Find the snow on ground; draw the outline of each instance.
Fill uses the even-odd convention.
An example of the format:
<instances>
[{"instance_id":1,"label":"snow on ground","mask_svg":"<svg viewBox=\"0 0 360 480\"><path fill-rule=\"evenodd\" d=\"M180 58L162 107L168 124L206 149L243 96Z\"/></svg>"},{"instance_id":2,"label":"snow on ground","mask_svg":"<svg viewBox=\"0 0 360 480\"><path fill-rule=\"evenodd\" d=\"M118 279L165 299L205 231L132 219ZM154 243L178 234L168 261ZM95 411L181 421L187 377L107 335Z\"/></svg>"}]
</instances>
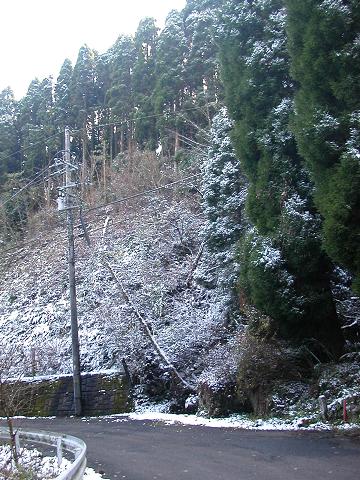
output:
<instances>
[{"instance_id":1,"label":"snow on ground","mask_svg":"<svg viewBox=\"0 0 360 480\"><path fill-rule=\"evenodd\" d=\"M274 417L266 419L255 419L248 415L242 414L234 414L228 417L220 418L208 418L204 416L189 414L170 414L159 411L164 405L156 406L154 404L154 409L140 411L127 414L114 415L98 417L93 417L108 423L119 423L126 422L130 420L141 421L151 421L162 422L168 425L178 424L190 426L200 426L216 428L230 428L250 430L271 430L284 431L288 430L295 431L321 431L325 430L329 431L334 429L343 430L359 429L359 425L352 423L344 423L335 425L329 422L322 422L315 418L303 418L299 417L291 419L283 419ZM85 417L81 420L85 422L92 421L89 417Z\"/></svg>"},{"instance_id":2,"label":"snow on ground","mask_svg":"<svg viewBox=\"0 0 360 480\"><path fill-rule=\"evenodd\" d=\"M87 480L101 480L99 479L105 480L109 480L107 479L96 472L91 468L87 467L84 474L84 479Z\"/></svg>"},{"instance_id":3,"label":"snow on ground","mask_svg":"<svg viewBox=\"0 0 360 480\"><path fill-rule=\"evenodd\" d=\"M59 475L67 470L71 466L71 462L63 457L60 467L58 465L56 457L43 456L39 450L35 449L28 449L22 448L19 455L19 463L26 473L34 474L34 478L40 478L44 480L56 478ZM0 480L17 478L17 470L14 464L11 460L11 456L10 447L7 445L0 445ZM91 468L87 467L83 476L85 480L107 480ZM22 478L20 472L19 477Z\"/></svg>"},{"instance_id":4,"label":"snow on ground","mask_svg":"<svg viewBox=\"0 0 360 480\"><path fill-rule=\"evenodd\" d=\"M195 271L193 270L201 245L205 220L196 196L178 192L168 192L123 206L118 206L87 218L92 244L88 248L81 238L76 238L77 264L77 286L81 364L84 372L122 368L120 359L125 358L131 373L139 384L147 387L143 394L157 399L165 396L170 381L167 366L160 364L134 313L120 293L118 286L100 259L105 254L136 308L145 318L150 329L164 353L187 380L194 384L205 381L214 389L235 378L238 361L237 334L241 329L241 318L231 317L233 331L228 328L229 296L220 287L206 288L198 279L213 279L218 268L205 250ZM39 242L12 252L0 260L0 323L2 337L0 347L10 346L16 357L16 370L2 373L15 376L48 375L70 373L72 369L65 232L59 221L53 231L44 227L38 231ZM335 376L332 368L326 378L321 377L319 394L325 394L333 410L349 393L358 395L358 363L351 367L344 365ZM287 392L289 411L284 411L282 396L272 397L279 411L272 411L276 416L286 414L293 419L301 409L303 416L318 410L317 396L310 392L299 407L290 400L296 398L301 389ZM102 235L104 219L109 217L105 240ZM353 297L345 314L352 312L354 301ZM342 305L350 293L342 291ZM351 371L346 382L344 378L347 370ZM311 412L303 409L309 403Z\"/></svg>"},{"instance_id":5,"label":"snow on ground","mask_svg":"<svg viewBox=\"0 0 360 480\"><path fill-rule=\"evenodd\" d=\"M200 234L204 220L195 199L167 194L151 198L139 204L116 209L88 220L92 244L89 249L80 238L76 240L77 258L77 289L81 359L83 371L118 368L124 356L132 370L138 372L153 354L152 349L143 334L136 318L119 291L118 287L101 261L104 253L124 285L132 301L144 316L163 350L173 363L189 375L199 375L204 368L203 356L224 336L224 315L217 314L224 311L224 299L216 291L209 292L194 284L191 288L186 288L186 283L200 246ZM0 288L0 313L3 343L10 344L24 357L21 363L23 375L31 375L33 370L38 375L71 373L71 359L66 244L65 234L60 227L52 231L44 231L38 244L11 254L5 262L0 262L2 281ZM102 227L107 214L111 218L105 240L102 239Z\"/></svg>"}]
</instances>

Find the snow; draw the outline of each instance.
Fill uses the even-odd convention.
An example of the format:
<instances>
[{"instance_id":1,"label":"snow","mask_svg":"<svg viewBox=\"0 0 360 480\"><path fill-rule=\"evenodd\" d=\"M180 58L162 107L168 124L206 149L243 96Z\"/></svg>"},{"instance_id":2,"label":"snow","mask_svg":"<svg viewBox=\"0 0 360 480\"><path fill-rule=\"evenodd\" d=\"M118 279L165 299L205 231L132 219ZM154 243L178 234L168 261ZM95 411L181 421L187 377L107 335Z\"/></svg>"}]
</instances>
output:
<instances>
[{"instance_id":1,"label":"snow","mask_svg":"<svg viewBox=\"0 0 360 480\"><path fill-rule=\"evenodd\" d=\"M276 268L283 263L282 259L281 258L281 253L278 249L274 248L269 245L264 244L263 249L261 252L261 255L256 262L257 265L261 265L266 270L271 270L275 268Z\"/></svg>"},{"instance_id":2,"label":"snow","mask_svg":"<svg viewBox=\"0 0 360 480\"><path fill-rule=\"evenodd\" d=\"M11 380L22 381L28 383L36 382L49 381L55 381L60 378L67 377L72 377L72 372L67 374L61 374L45 375L27 376L23 376L11 378L11 377L7 380ZM88 375L93 376L99 375L106 376L110 377L119 375L119 370L115 369L104 369L102 370L95 370L88 372L82 371L81 375Z\"/></svg>"},{"instance_id":3,"label":"snow","mask_svg":"<svg viewBox=\"0 0 360 480\"><path fill-rule=\"evenodd\" d=\"M339 120L330 114L329 112L325 111L318 110L316 113L314 121L315 126L315 130L317 134L322 134L334 131L338 128L339 128L340 124Z\"/></svg>"},{"instance_id":4,"label":"snow","mask_svg":"<svg viewBox=\"0 0 360 480\"><path fill-rule=\"evenodd\" d=\"M207 220L203 228L202 235L205 241L204 260L200 265L195 275L197 280L201 283L228 291L230 295L236 280L239 266L237 260L236 245L240 234L241 226L240 221L245 202L247 191L247 186L241 171L241 166L236 156L230 137L230 132L234 124L230 119L226 108L222 108L214 118L210 134L211 142L208 152L208 156L201 165L203 177L202 185L203 205L204 212Z\"/></svg>"},{"instance_id":5,"label":"snow","mask_svg":"<svg viewBox=\"0 0 360 480\"><path fill-rule=\"evenodd\" d=\"M339 424L335 428L331 423L318 421L316 418L308 418L298 417L293 419L285 420L280 418L258 419L254 419L246 415L240 414L236 414L223 418L208 418L196 415L184 414L180 415L148 410L135 413L100 417L96 417L107 423L122 423L130 420L137 421L151 421L162 422L168 425L181 424L181 425L205 427L216 428L229 428L236 429L257 430L300 431L307 430L314 431L325 430L330 431L334 429L346 430L358 428L358 424L350 423ZM91 418L83 418L83 422L90 422Z\"/></svg>"},{"instance_id":6,"label":"snow","mask_svg":"<svg viewBox=\"0 0 360 480\"><path fill-rule=\"evenodd\" d=\"M84 473L84 479L87 480L108 480L107 478L96 472L95 471L95 470L89 467L87 467Z\"/></svg>"},{"instance_id":7,"label":"snow","mask_svg":"<svg viewBox=\"0 0 360 480\"><path fill-rule=\"evenodd\" d=\"M337 13L346 16L350 15L351 11L348 5L347 6L343 0L324 0L319 4L319 9L326 13Z\"/></svg>"},{"instance_id":8,"label":"snow","mask_svg":"<svg viewBox=\"0 0 360 480\"><path fill-rule=\"evenodd\" d=\"M60 467L58 464L57 457L43 456L41 452L37 449L30 449L21 448L19 455L19 463L23 469L24 467L28 473L32 472L36 478L40 478L44 480L55 478L59 475L67 470L71 466L71 462L67 459L63 458ZM2 468L10 474L14 474L17 470L12 460L11 462L11 453L9 445L0 445L0 471ZM84 477L85 480L107 480L106 478L96 472L91 468L85 468ZM6 478L11 479L7 474Z\"/></svg>"},{"instance_id":9,"label":"snow","mask_svg":"<svg viewBox=\"0 0 360 480\"><path fill-rule=\"evenodd\" d=\"M360 111L354 111L350 116L350 121L351 129L350 127L349 137L345 145L345 155L358 161L360 160Z\"/></svg>"},{"instance_id":10,"label":"snow","mask_svg":"<svg viewBox=\"0 0 360 480\"><path fill-rule=\"evenodd\" d=\"M185 284L203 239L204 215L194 195L188 197L179 190L176 194L165 192L126 206L114 208L105 214L88 218L91 228L92 245L90 249L78 238L76 242L77 258L77 292L81 362L83 371L121 370L121 358L126 359L132 374L139 375L141 381L149 368L158 361L136 318L124 299L118 287L100 260L105 248L116 273L121 279L133 302L146 319L153 332L160 347L169 359L185 376L198 378L206 367L207 354L224 338L228 293L221 288L209 290L196 282L198 274L208 268L206 256L202 256L189 289ZM23 248L20 257L17 251L11 253L0 266L2 281L0 289L0 315L2 326L2 345L11 344L19 356L19 368L8 372L11 377L32 377L32 352L35 352L35 375L40 376L70 374L72 368L66 251L66 240L63 229L60 225L49 231L45 226L39 228L38 234L43 239L38 244ZM102 234L105 215L112 218L104 244ZM221 233L228 236L228 224L224 224ZM234 252L227 259L229 263L234 256ZM224 182L222 188L229 188ZM226 260L226 255L218 260Z\"/></svg>"}]
</instances>

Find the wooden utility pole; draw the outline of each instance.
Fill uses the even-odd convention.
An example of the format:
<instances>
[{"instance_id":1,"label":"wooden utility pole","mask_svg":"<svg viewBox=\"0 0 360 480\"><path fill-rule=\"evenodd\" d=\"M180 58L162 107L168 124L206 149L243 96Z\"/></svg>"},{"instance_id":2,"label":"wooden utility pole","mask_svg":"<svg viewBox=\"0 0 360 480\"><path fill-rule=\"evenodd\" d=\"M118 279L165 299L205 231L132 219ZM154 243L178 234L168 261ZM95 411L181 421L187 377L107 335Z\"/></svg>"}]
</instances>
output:
<instances>
[{"instance_id":1,"label":"wooden utility pole","mask_svg":"<svg viewBox=\"0 0 360 480\"><path fill-rule=\"evenodd\" d=\"M70 299L71 321L72 352L73 370L74 404L75 415L80 416L82 412L81 393L80 357L79 348L78 326L77 315L76 289L75 268L75 248L74 244L73 197L74 184L72 182L72 169L70 150L70 131L66 126L65 131L65 150L64 155L66 184L65 187L65 203L67 215L68 249L69 283Z\"/></svg>"}]
</instances>

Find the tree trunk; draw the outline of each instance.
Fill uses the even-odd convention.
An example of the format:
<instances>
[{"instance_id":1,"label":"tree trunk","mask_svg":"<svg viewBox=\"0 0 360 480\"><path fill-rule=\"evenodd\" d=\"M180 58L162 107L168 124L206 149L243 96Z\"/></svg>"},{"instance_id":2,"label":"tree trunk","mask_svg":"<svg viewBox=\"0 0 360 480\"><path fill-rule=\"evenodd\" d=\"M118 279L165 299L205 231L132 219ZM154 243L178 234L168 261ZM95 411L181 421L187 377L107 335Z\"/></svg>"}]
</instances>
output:
<instances>
[{"instance_id":1,"label":"tree trunk","mask_svg":"<svg viewBox=\"0 0 360 480\"><path fill-rule=\"evenodd\" d=\"M130 298L123 285L121 281L117 276L114 270L110 264L104 256L102 259L103 263L110 272L120 289L124 298L135 314L137 318L140 322L148 339L149 339L155 350L160 357L166 364L171 370L177 379L188 389L192 391L195 391L194 387L189 384L186 380L182 378L181 374L177 371L176 367L172 364L160 347L153 335L144 317L138 310Z\"/></svg>"}]
</instances>

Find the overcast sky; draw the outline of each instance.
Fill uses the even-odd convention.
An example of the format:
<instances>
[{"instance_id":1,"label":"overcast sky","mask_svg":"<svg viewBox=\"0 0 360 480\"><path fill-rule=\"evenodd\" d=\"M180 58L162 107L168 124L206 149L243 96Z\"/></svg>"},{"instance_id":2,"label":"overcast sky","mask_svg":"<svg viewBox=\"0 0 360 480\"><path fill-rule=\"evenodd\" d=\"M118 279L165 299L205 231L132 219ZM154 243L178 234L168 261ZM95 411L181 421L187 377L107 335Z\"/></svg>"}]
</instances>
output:
<instances>
[{"instance_id":1,"label":"overcast sky","mask_svg":"<svg viewBox=\"0 0 360 480\"><path fill-rule=\"evenodd\" d=\"M183 9L187 0L1 0L0 50L0 91L10 85L18 99L25 94L32 79L36 77L43 78L52 74L55 79L65 58L69 58L75 63L79 48L85 43L102 53L110 47L121 33L134 34L141 18L149 15L158 19L158 26L162 26L168 12L172 9Z\"/></svg>"}]
</instances>

